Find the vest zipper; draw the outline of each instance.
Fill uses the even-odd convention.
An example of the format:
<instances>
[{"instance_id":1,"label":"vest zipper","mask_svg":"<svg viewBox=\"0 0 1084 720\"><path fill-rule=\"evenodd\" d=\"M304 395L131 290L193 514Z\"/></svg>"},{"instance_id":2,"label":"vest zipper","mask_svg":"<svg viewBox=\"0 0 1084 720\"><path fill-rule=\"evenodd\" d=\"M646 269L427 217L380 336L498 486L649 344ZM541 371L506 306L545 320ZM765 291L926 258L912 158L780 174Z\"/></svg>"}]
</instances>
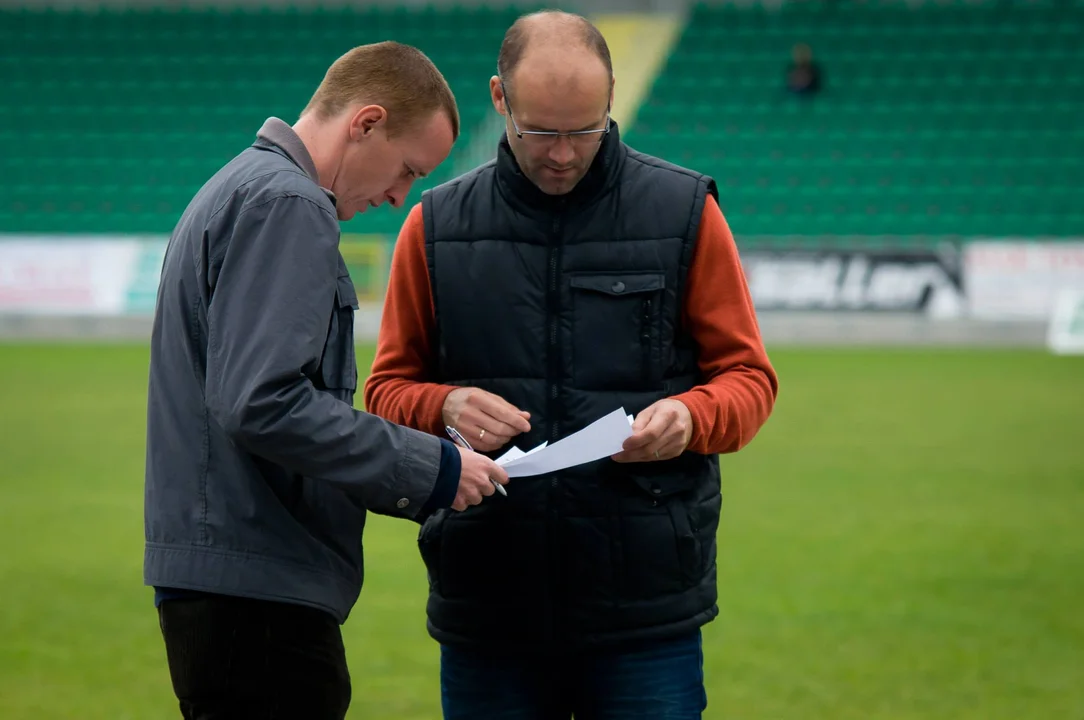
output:
<instances>
[{"instance_id":1,"label":"vest zipper","mask_svg":"<svg viewBox=\"0 0 1084 720\"><path fill-rule=\"evenodd\" d=\"M562 360L559 344L558 317L561 305L559 281L560 254L562 246L561 232L562 228L561 216L565 203L560 202L552 220L548 252L548 282L547 287L548 319L547 338L548 367L547 374L549 398L547 403L548 425L548 436L551 443L557 441L560 435L560 383ZM551 580L549 592L550 602L544 618L550 643L557 641L561 633L558 628L560 613L555 598L561 596L563 589L561 579L563 571L558 560L560 545L556 536L558 520L557 496L558 482L554 475L549 482L547 510L547 554L549 558L548 569Z\"/></svg>"},{"instance_id":2,"label":"vest zipper","mask_svg":"<svg viewBox=\"0 0 1084 720\"><path fill-rule=\"evenodd\" d=\"M560 295L558 285L561 221L559 217L554 217L552 221L552 232L548 255L548 293L549 307L548 318L549 390L549 442L556 442L560 435L560 424L558 418L559 383L561 360L558 345L558 313L560 306ZM551 480L551 486L556 487L556 478Z\"/></svg>"}]
</instances>

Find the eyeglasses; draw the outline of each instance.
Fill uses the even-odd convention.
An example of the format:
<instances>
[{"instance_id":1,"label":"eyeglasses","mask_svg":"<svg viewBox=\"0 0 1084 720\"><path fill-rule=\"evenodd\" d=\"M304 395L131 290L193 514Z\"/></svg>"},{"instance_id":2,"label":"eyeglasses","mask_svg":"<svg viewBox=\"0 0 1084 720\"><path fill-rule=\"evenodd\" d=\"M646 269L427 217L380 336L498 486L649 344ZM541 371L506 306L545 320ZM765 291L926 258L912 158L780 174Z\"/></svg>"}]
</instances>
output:
<instances>
[{"instance_id":1,"label":"eyeglasses","mask_svg":"<svg viewBox=\"0 0 1084 720\"><path fill-rule=\"evenodd\" d=\"M564 132L550 131L520 130L517 124L513 114L503 80L501 80L501 87L509 118L518 138L536 145L549 145L554 143L561 137L568 137L571 143L578 146L585 147L601 143L610 130L611 124L610 106L607 106L604 128Z\"/></svg>"}]
</instances>

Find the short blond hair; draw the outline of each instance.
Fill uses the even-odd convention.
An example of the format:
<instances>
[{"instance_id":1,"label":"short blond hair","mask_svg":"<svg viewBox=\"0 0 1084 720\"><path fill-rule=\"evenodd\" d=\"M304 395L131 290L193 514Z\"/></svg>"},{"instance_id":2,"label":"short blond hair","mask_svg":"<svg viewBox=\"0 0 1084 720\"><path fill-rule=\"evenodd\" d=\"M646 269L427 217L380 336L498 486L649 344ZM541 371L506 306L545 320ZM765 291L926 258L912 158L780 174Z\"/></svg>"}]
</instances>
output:
<instances>
[{"instance_id":1,"label":"short blond hair","mask_svg":"<svg viewBox=\"0 0 1084 720\"><path fill-rule=\"evenodd\" d=\"M388 134L395 136L416 128L439 111L443 111L452 125L453 139L459 136L460 121L456 100L445 78L428 57L417 48L393 41L385 41L356 47L341 56L333 63L302 113L314 112L319 119L327 119L338 114L354 103L374 104L384 107L388 114Z\"/></svg>"}]
</instances>

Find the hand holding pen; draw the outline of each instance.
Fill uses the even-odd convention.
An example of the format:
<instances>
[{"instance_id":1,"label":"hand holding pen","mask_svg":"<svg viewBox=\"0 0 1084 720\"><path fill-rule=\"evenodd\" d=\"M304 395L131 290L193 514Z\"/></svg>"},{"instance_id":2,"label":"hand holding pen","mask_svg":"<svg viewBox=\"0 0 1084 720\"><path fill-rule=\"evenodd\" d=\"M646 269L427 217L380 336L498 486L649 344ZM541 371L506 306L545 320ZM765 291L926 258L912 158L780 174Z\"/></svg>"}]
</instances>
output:
<instances>
[{"instance_id":1,"label":"hand holding pen","mask_svg":"<svg viewBox=\"0 0 1084 720\"><path fill-rule=\"evenodd\" d=\"M472 447L461 434L454 427L446 426L446 432L458 446L472 453L474 452ZM502 483L499 482L490 475L487 475L495 490L507 497L507 493ZM483 458L491 463L497 468L504 481L507 482L507 476L501 468L484 456L475 454L479 458Z\"/></svg>"}]
</instances>

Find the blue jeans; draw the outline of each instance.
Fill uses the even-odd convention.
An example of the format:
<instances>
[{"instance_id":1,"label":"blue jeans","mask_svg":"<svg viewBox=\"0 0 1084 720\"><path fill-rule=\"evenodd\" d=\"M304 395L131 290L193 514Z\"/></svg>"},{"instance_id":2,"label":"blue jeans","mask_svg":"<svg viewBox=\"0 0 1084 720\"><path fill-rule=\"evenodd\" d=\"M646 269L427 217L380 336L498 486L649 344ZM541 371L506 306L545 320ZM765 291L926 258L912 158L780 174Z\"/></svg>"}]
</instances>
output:
<instances>
[{"instance_id":1,"label":"blue jeans","mask_svg":"<svg viewBox=\"0 0 1084 720\"><path fill-rule=\"evenodd\" d=\"M522 656L507 652L487 652L442 646L440 675L444 720L570 720L622 720L638 718L657 720L699 720L707 704L703 670L702 636L697 632L681 639L651 644L630 651L559 656Z\"/></svg>"}]
</instances>

